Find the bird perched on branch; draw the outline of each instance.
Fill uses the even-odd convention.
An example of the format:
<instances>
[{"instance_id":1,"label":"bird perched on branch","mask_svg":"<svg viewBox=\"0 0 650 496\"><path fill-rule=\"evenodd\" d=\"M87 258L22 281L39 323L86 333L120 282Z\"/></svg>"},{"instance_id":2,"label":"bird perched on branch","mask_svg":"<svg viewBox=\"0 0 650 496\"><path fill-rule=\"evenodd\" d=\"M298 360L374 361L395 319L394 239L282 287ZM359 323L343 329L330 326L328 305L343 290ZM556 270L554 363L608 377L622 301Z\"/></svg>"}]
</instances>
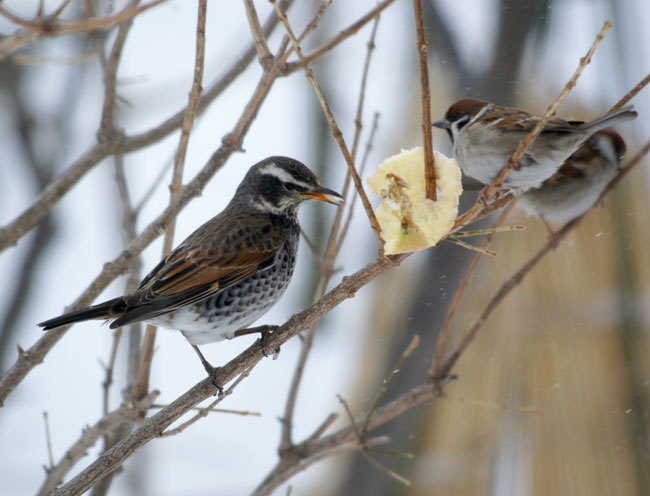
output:
<instances>
[{"instance_id":1,"label":"bird perched on branch","mask_svg":"<svg viewBox=\"0 0 650 496\"><path fill-rule=\"evenodd\" d=\"M110 329L141 321L167 328L178 329L193 346L209 375L213 378L214 370L196 346L254 332L267 332L268 326L250 329L244 329L259 318L275 304L287 288L294 269L300 234L296 211L304 200L312 199L340 205L345 201L341 195L320 185L316 176L301 162L287 157L272 156L252 166L238 187L234 196L223 211L200 227L159 263L142 281L135 292L87 308L67 313L39 324L44 330L91 319L111 320Z\"/></svg>"},{"instance_id":2,"label":"bird perched on branch","mask_svg":"<svg viewBox=\"0 0 650 496\"><path fill-rule=\"evenodd\" d=\"M594 205L607 185L619 173L621 161L626 151L626 144L620 135L611 129L606 129L595 133L569 157L555 174L548 179L538 188L530 189L517 200L517 205L530 214L538 215L546 222L565 223L583 214Z\"/></svg>"},{"instance_id":3,"label":"bird perched on branch","mask_svg":"<svg viewBox=\"0 0 650 496\"><path fill-rule=\"evenodd\" d=\"M453 143L454 156L464 173L487 185L491 183L503 168L520 143L542 118L517 109L497 106L487 101L464 97L449 107L444 118L434 122L433 126L446 130ZM537 187L556 172L561 165L593 134L607 127L635 118L637 114L630 105L609 113L591 122L565 121L558 118L551 118L533 143L519 161L519 165L509 172L502 186L520 192Z\"/></svg>"}]
</instances>

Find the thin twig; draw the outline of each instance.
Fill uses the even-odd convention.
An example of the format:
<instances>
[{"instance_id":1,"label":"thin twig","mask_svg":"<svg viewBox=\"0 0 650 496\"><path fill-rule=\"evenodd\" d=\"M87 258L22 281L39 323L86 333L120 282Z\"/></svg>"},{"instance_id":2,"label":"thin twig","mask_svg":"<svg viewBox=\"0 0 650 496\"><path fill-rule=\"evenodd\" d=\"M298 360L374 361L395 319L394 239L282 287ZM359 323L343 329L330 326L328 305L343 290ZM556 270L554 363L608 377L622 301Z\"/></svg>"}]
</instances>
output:
<instances>
[{"instance_id":1,"label":"thin twig","mask_svg":"<svg viewBox=\"0 0 650 496\"><path fill-rule=\"evenodd\" d=\"M136 227L136 221L137 213L133 211L124 168L123 155L115 155L115 177L122 213L122 232L125 246L137 236ZM137 376L137 370L140 354L141 324L137 323L129 326L128 330L126 388L122 389L125 402L132 402L134 399L131 392ZM113 371L119 342L124 332L123 328L115 329L112 353L107 367L104 388L103 409L105 416L108 412L109 402L109 388L112 382ZM132 431L132 423L123 423L104 433L104 451L109 449ZM131 265L125 286L125 294L131 293L137 286L140 280L141 258L137 257ZM92 496L103 496L107 494L115 473L105 477L92 488ZM143 419L146 412L140 412L138 420Z\"/></svg>"},{"instance_id":2,"label":"thin twig","mask_svg":"<svg viewBox=\"0 0 650 496\"><path fill-rule=\"evenodd\" d=\"M457 232L453 234L453 238L472 237L490 235L490 236L499 233L504 232L521 231L526 229L525 225L520 225L500 226L496 225L491 228L480 229L467 231ZM513 202L507 205L510 206L515 204Z\"/></svg>"},{"instance_id":3,"label":"thin twig","mask_svg":"<svg viewBox=\"0 0 650 496\"><path fill-rule=\"evenodd\" d=\"M207 8L207 0L199 0L198 5L196 36L196 48L193 79L189 96L189 100L181 128L181 134L175 158L170 188L170 204L172 204L180 192L181 188L186 154L189 138L197 111L202 85L205 51L205 31ZM156 331L156 325L147 325L140 358L140 364L137 381L133 388L133 398L138 399L145 395L149 386L149 380L154 351ZM175 216L170 221L165 232L162 251L162 259L172 250L175 228Z\"/></svg>"},{"instance_id":4,"label":"thin twig","mask_svg":"<svg viewBox=\"0 0 650 496\"><path fill-rule=\"evenodd\" d=\"M174 163L173 157L170 157L168 161L163 165L155 178L149 187L138 202L133 208L133 212L137 215L141 211L143 207L151 198L155 192L164 180L170 168L172 168Z\"/></svg>"},{"instance_id":5,"label":"thin twig","mask_svg":"<svg viewBox=\"0 0 650 496\"><path fill-rule=\"evenodd\" d=\"M103 394L103 399L102 401L103 405L102 410L104 414L108 414L109 398L110 388L113 382L113 373L119 344L122 334L122 328L117 328L113 334L113 340L109 360L105 368L105 378L102 384Z\"/></svg>"},{"instance_id":6,"label":"thin twig","mask_svg":"<svg viewBox=\"0 0 650 496\"><path fill-rule=\"evenodd\" d=\"M137 403L125 403L116 410L104 416L94 425L84 429L79 439L69 448L56 465L47 473L47 477L37 493L38 496L50 495L61 482L65 475L81 457L87 454L88 449L92 447L104 434L110 432L118 426L126 422L134 422L140 418L160 393L153 390L150 394Z\"/></svg>"},{"instance_id":7,"label":"thin twig","mask_svg":"<svg viewBox=\"0 0 650 496\"><path fill-rule=\"evenodd\" d=\"M416 43L420 75L422 126L424 146L425 177L426 179L426 198L437 202L435 168L435 163L432 145L432 138L429 81L427 59L427 44L425 36L422 15L422 11L421 0L413 0L413 5L417 38Z\"/></svg>"},{"instance_id":8,"label":"thin twig","mask_svg":"<svg viewBox=\"0 0 650 496\"><path fill-rule=\"evenodd\" d=\"M254 363L249 368L242 372L232 384L228 388L223 395L219 396L205 407L197 408L191 408L194 410L198 410L198 413L194 416L173 429L168 429L161 433L159 437L169 437L179 434L202 418L206 417L211 412L219 411L214 407L234 392L235 388L248 376L256 364ZM168 408L166 406L162 408Z\"/></svg>"},{"instance_id":9,"label":"thin twig","mask_svg":"<svg viewBox=\"0 0 650 496\"><path fill-rule=\"evenodd\" d=\"M122 211L122 229L124 240L124 245L127 246L137 237L136 220L140 209L132 207L131 196L128 189L124 167L123 155L115 155L115 178L119 193L120 202ZM137 378L137 369L140 359L141 323L136 323L129 326L128 335L127 380L127 388L131 389ZM129 294L134 291L137 287L141 278L142 261L140 256L136 256L130 266L127 279L124 290L125 294ZM127 396L129 400L134 399Z\"/></svg>"},{"instance_id":10,"label":"thin twig","mask_svg":"<svg viewBox=\"0 0 650 496\"><path fill-rule=\"evenodd\" d=\"M149 3L139 7L127 7L118 13L99 18L88 18L78 21L61 21L49 18L33 20L24 19L12 13L0 4L0 14L12 22L22 27L13 34L0 39L0 61L5 60L12 52L37 40L44 37L53 37L65 34L81 33L110 28L117 24L130 20L147 10L167 0L154 0Z\"/></svg>"},{"instance_id":11,"label":"thin twig","mask_svg":"<svg viewBox=\"0 0 650 496\"><path fill-rule=\"evenodd\" d=\"M120 25L117 34L104 68L104 99L99 129L97 135L98 140L101 141L117 134L119 134L115 127L114 118L117 80L116 76L119 64L128 33L132 25L132 17L119 24ZM132 9L136 9L140 0L131 0L127 8ZM100 52L101 57L104 52Z\"/></svg>"},{"instance_id":12,"label":"thin twig","mask_svg":"<svg viewBox=\"0 0 650 496\"><path fill-rule=\"evenodd\" d=\"M292 435L293 417L299 386L302 378L305 365L311 346L316 327L312 326L306 332L304 337L292 380L287 397L281 430L280 452L288 450L292 444ZM311 248L319 264L320 273L314 294L313 301L317 301L324 293L334 270L334 264L343 238L338 235L339 227L344 209L337 209L331 228L324 255L322 259L319 258L316 249ZM365 90L371 55L374 48L374 40L377 32L378 16L374 23L368 43L366 57L363 69L355 122L356 126L352 155L354 157L356 147L362 127L362 111L365 98ZM346 175L342 192L344 197L349 197L348 193L350 178L349 170ZM319 10L317 14L318 18L323 14ZM322 2L321 9L325 6L326 2Z\"/></svg>"},{"instance_id":13,"label":"thin twig","mask_svg":"<svg viewBox=\"0 0 650 496\"><path fill-rule=\"evenodd\" d=\"M374 114L370 133L368 138L359 170L359 174L362 176L365 170L375 136L378 129L378 122L380 114L376 111ZM356 202L358 195L353 193L352 198L347 201L347 216L340 231L337 241L337 250L340 250L341 246L346 237L353 215Z\"/></svg>"},{"instance_id":14,"label":"thin twig","mask_svg":"<svg viewBox=\"0 0 650 496\"><path fill-rule=\"evenodd\" d=\"M59 16L72 1L73 0L64 0L60 6L50 15L50 19L55 19L59 17Z\"/></svg>"},{"instance_id":15,"label":"thin twig","mask_svg":"<svg viewBox=\"0 0 650 496\"><path fill-rule=\"evenodd\" d=\"M383 472L392 478L407 486L411 485L410 481L377 461L369 453L364 441L362 433L359 431L354 418L347 402L338 394L337 397L344 407L349 419L352 428L357 436L361 448L360 450L361 454L365 457L368 462L380 471Z\"/></svg>"},{"instance_id":16,"label":"thin twig","mask_svg":"<svg viewBox=\"0 0 650 496\"><path fill-rule=\"evenodd\" d=\"M271 0L278 15L292 41L294 49L300 60L305 63L304 70L307 78L312 86L329 124L333 135L343 155L373 230L377 239L380 256L383 256L383 241L381 237L381 230L364 189L345 141L319 85L315 78L311 69L307 63L298 41L293 32L284 13L279 8L275 0Z\"/></svg>"},{"instance_id":17,"label":"thin twig","mask_svg":"<svg viewBox=\"0 0 650 496\"><path fill-rule=\"evenodd\" d=\"M183 189L178 198L144 229L140 235L115 259L105 264L102 270L68 309L72 310L88 306L93 300L114 278L123 273L134 259L149 243L163 232L168 222L194 198L199 195L205 185L233 152L241 147L243 139L276 78L280 76L280 68L284 67L290 51L281 46L272 70L263 75L237 122L220 147L210 158L205 166ZM97 145L87 153L75 169L61 179L60 189L38 200L14 221L0 231L0 250L16 241L38 222L76 181L98 161L116 150L132 151L151 143L176 129L176 115L153 130L132 137L118 145ZM44 357L67 331L68 325L55 330L49 331L27 350L21 349L15 363L0 380L0 405L34 367L42 362ZM243 71L241 64L237 64L226 77L220 79L213 92L221 91L231 81L231 77ZM391 266L404 258L390 257L380 265ZM367 22L371 19L366 15L359 22ZM338 37L339 42L346 37Z\"/></svg>"},{"instance_id":18,"label":"thin twig","mask_svg":"<svg viewBox=\"0 0 650 496\"><path fill-rule=\"evenodd\" d=\"M318 248L315 243L311 240L309 236L302 227L299 227L301 236L305 241L316 263L320 267L318 268L322 267L323 261L322 261L318 252Z\"/></svg>"},{"instance_id":19,"label":"thin twig","mask_svg":"<svg viewBox=\"0 0 650 496\"><path fill-rule=\"evenodd\" d=\"M48 460L48 464L45 470L48 472L52 470L54 466L54 461L52 448L51 437L48 415L47 411L43 411L43 417L45 430L46 444Z\"/></svg>"},{"instance_id":20,"label":"thin twig","mask_svg":"<svg viewBox=\"0 0 650 496\"><path fill-rule=\"evenodd\" d=\"M89 49L79 55L66 57L65 56L59 57L47 56L49 57L38 56L27 54L14 54L10 60L12 64L29 65L44 65L48 64L57 65L73 65L88 61L96 54L96 49Z\"/></svg>"},{"instance_id":21,"label":"thin twig","mask_svg":"<svg viewBox=\"0 0 650 496\"><path fill-rule=\"evenodd\" d=\"M650 81L650 72L633 88L611 108L606 113L610 113L621 108L626 104L647 85Z\"/></svg>"},{"instance_id":22,"label":"thin twig","mask_svg":"<svg viewBox=\"0 0 650 496\"><path fill-rule=\"evenodd\" d=\"M360 436L361 441L365 440L370 420L374 412L386 393L389 385L396 373L398 373L404 362L410 355L413 351L418 346L420 341L419 336L415 334L403 352L382 383L382 384L374 398L361 429Z\"/></svg>"},{"instance_id":23,"label":"thin twig","mask_svg":"<svg viewBox=\"0 0 650 496\"><path fill-rule=\"evenodd\" d=\"M120 135L108 136L100 143L94 145L68 167L64 173L47 186L35 201L15 219L5 226L0 228L0 251L15 244L23 236L29 232L78 181L94 166L112 153L127 153L139 150L156 142L174 132L181 126L185 113L185 107L150 130L126 137ZM204 93L199 103L198 113L202 113L248 66L255 56L255 49L252 45L223 76L218 78ZM311 64L333 47L341 43L354 34L395 0L385 0L349 27L343 30L328 42L326 49L318 51L308 58ZM275 77L285 76L302 69L302 62L287 67L286 60L290 53L286 53L281 63L274 66L278 71ZM264 26L264 32L267 37L278 21L276 14L271 14ZM286 0L280 4L284 11L292 1ZM250 107L243 114L248 115ZM269 84L266 79L263 84ZM278 53L285 53L281 49Z\"/></svg>"},{"instance_id":24,"label":"thin twig","mask_svg":"<svg viewBox=\"0 0 650 496\"><path fill-rule=\"evenodd\" d=\"M500 410L508 410L523 413L540 413L539 407L534 406L524 406L504 404L475 400L468 399L457 396L446 394L448 393L441 393L440 397L456 401L465 404L485 408Z\"/></svg>"},{"instance_id":25,"label":"thin twig","mask_svg":"<svg viewBox=\"0 0 650 496\"><path fill-rule=\"evenodd\" d=\"M296 462L282 467L282 470L273 470L274 477L270 479L265 479L250 496L265 496L271 493L271 491L290 479L291 477L304 470L316 462L326 458L354 451L360 450L359 444L350 442L345 444L341 443L328 449L324 449L308 457L296 457ZM389 443L391 439L386 436L377 436L367 440L366 446L369 448L380 445ZM277 469L283 462L279 462Z\"/></svg>"},{"instance_id":26,"label":"thin twig","mask_svg":"<svg viewBox=\"0 0 650 496\"><path fill-rule=\"evenodd\" d=\"M460 240L450 235L445 238L444 241L460 246L468 250L477 252L479 254L495 257L496 256L496 252L486 249L481 248L480 246L476 246L466 242Z\"/></svg>"},{"instance_id":27,"label":"thin twig","mask_svg":"<svg viewBox=\"0 0 650 496\"><path fill-rule=\"evenodd\" d=\"M256 411L215 408L209 406L205 407L194 407L190 410L201 412L216 413L225 413L237 415L242 416L254 416L261 417L262 415L261 413ZM166 407L169 405L161 404L152 404L150 408L154 409L161 409ZM165 437L168 433L163 433L160 437Z\"/></svg>"},{"instance_id":28,"label":"thin twig","mask_svg":"<svg viewBox=\"0 0 650 496\"><path fill-rule=\"evenodd\" d=\"M244 2L246 13L258 58L260 64L264 70L267 70L273 62L273 56L269 50L262 29L254 4L252 0L244 0Z\"/></svg>"},{"instance_id":29,"label":"thin twig","mask_svg":"<svg viewBox=\"0 0 650 496\"><path fill-rule=\"evenodd\" d=\"M301 59L295 62L288 63L285 72L290 73L312 64L343 41L354 34L366 24L375 18L396 0L384 0L353 24L339 32L339 33L305 56Z\"/></svg>"},{"instance_id":30,"label":"thin twig","mask_svg":"<svg viewBox=\"0 0 650 496\"><path fill-rule=\"evenodd\" d=\"M369 39L366 45L367 47L362 73L356 114L354 122L355 124L355 131L351 151L351 155L354 162L356 159L357 149L360 141L361 132L363 127L363 123L362 119L365 100L365 92L366 90L370 64L373 52L376 46L375 41L380 18L378 15L374 20Z\"/></svg>"},{"instance_id":31,"label":"thin twig","mask_svg":"<svg viewBox=\"0 0 650 496\"><path fill-rule=\"evenodd\" d=\"M442 361L446 339L448 334L451 322L460 303L481 257L481 253L476 253L470 262L449 306L446 313L445 318L439 330L434 349L434 355L428 375L429 382L436 381L440 378L440 368ZM514 207L515 203L511 202L504 210L494 224L494 227L498 227L503 223ZM482 240L480 247L485 249L491 241L493 236L489 235Z\"/></svg>"},{"instance_id":32,"label":"thin twig","mask_svg":"<svg viewBox=\"0 0 650 496\"><path fill-rule=\"evenodd\" d=\"M309 439L316 439L320 438L327 429L338 419L339 415L336 413L330 413L326 418L308 438Z\"/></svg>"},{"instance_id":33,"label":"thin twig","mask_svg":"<svg viewBox=\"0 0 650 496\"><path fill-rule=\"evenodd\" d=\"M327 8L332 4L332 0L321 0L318 8L316 13L313 17L309 24L305 28L302 34L297 38L298 42L302 42L305 38L307 34L313 31L317 26L320 21L322 16ZM286 13L286 9L282 11Z\"/></svg>"}]
</instances>

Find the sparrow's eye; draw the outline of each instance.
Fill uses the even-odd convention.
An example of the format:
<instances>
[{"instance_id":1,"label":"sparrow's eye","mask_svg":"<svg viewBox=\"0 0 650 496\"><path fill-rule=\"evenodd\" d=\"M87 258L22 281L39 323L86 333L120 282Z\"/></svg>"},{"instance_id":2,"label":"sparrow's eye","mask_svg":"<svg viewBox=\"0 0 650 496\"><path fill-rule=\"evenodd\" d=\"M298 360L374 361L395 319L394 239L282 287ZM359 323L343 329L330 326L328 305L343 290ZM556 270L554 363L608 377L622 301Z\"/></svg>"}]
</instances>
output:
<instances>
[{"instance_id":1,"label":"sparrow's eye","mask_svg":"<svg viewBox=\"0 0 650 496\"><path fill-rule=\"evenodd\" d=\"M463 116L458 116L455 120L456 128L459 130L466 126L469 122L471 120L470 116L466 115L461 115Z\"/></svg>"}]
</instances>

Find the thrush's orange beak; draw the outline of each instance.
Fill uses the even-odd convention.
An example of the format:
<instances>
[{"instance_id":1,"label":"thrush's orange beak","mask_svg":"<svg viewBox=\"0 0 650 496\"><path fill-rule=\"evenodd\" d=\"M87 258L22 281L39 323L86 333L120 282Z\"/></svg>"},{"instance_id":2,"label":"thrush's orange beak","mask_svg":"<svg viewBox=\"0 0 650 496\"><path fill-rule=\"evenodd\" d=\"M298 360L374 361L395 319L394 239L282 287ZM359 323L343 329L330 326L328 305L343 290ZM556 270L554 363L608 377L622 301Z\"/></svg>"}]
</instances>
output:
<instances>
[{"instance_id":1,"label":"thrush's orange beak","mask_svg":"<svg viewBox=\"0 0 650 496\"><path fill-rule=\"evenodd\" d=\"M339 194L334 191L327 188L321 187L322 188L312 191L302 192L298 194L304 198L311 199L321 201L333 204L339 206L344 204L344 198Z\"/></svg>"}]
</instances>

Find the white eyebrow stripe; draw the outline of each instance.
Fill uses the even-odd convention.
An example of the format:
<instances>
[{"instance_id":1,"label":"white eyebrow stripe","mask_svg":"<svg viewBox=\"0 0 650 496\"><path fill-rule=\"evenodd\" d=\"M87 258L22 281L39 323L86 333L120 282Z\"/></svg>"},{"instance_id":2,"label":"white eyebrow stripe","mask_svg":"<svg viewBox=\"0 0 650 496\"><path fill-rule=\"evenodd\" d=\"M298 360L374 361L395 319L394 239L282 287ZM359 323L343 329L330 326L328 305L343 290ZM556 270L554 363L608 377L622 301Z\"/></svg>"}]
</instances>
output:
<instances>
[{"instance_id":1,"label":"white eyebrow stripe","mask_svg":"<svg viewBox=\"0 0 650 496\"><path fill-rule=\"evenodd\" d=\"M303 187L308 190L314 187L308 183L301 181L297 179L292 175L275 164L271 163L262 168L260 172L264 174L273 176L277 178L282 182L295 184Z\"/></svg>"}]
</instances>

